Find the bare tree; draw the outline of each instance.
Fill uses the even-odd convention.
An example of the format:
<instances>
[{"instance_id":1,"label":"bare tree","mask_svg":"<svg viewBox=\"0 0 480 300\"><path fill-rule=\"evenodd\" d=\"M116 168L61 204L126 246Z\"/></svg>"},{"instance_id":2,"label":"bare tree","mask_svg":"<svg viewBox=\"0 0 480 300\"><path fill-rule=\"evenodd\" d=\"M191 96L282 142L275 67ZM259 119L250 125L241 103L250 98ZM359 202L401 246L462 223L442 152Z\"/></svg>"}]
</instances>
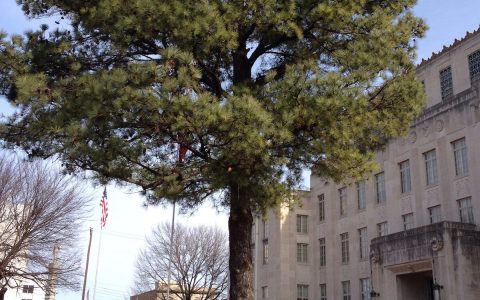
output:
<instances>
[{"instance_id":1,"label":"bare tree","mask_svg":"<svg viewBox=\"0 0 480 300\"><path fill-rule=\"evenodd\" d=\"M226 233L217 227L200 226L196 227L188 227L176 224L173 244L170 248L170 227L169 223L163 223L155 228L147 239L146 247L137 258L134 291L138 293L162 286L166 287L167 282L170 252L172 248L171 279L172 292L178 299L187 300L195 299L202 300L208 300L223 299L228 285L228 259L229 255L228 246L228 239ZM160 291L159 295L165 300L166 294Z\"/></svg>"},{"instance_id":2,"label":"bare tree","mask_svg":"<svg viewBox=\"0 0 480 300\"><path fill-rule=\"evenodd\" d=\"M54 167L44 162L28 162L7 156L0 156L0 300L3 300L7 289L16 288L24 282L34 282L47 293L51 293L53 281L57 287L75 288L79 285L80 263L76 245L82 222L85 218L88 210L88 199L80 185L72 179L54 171Z\"/></svg>"}]
</instances>

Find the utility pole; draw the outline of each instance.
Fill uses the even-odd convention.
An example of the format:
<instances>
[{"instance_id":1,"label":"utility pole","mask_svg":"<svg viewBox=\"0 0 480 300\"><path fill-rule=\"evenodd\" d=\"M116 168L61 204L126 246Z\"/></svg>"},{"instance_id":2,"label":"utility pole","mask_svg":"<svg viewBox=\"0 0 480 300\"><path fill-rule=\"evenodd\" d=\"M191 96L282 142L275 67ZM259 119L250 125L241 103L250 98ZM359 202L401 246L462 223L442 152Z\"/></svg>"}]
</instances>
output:
<instances>
[{"instance_id":1,"label":"utility pole","mask_svg":"<svg viewBox=\"0 0 480 300\"><path fill-rule=\"evenodd\" d=\"M87 253L86 266L85 270L83 286L82 295L82 300L85 300L85 293L87 278L89 262L90 254L91 242L92 240L93 228L90 228L89 235L90 233L89 240L88 249Z\"/></svg>"},{"instance_id":2,"label":"utility pole","mask_svg":"<svg viewBox=\"0 0 480 300\"><path fill-rule=\"evenodd\" d=\"M45 296L45 300L55 300L55 299L56 291L55 293L57 276L58 262L58 254L59 248L58 243L55 243L53 249L53 259L52 261L49 265L49 274Z\"/></svg>"},{"instance_id":3,"label":"utility pole","mask_svg":"<svg viewBox=\"0 0 480 300\"><path fill-rule=\"evenodd\" d=\"M173 202L172 215L171 231L170 242L170 247L169 260L167 274L167 300L170 300L170 284L171 272L171 268L172 256L174 248L173 245L174 235L174 231L175 211L175 201Z\"/></svg>"}]
</instances>

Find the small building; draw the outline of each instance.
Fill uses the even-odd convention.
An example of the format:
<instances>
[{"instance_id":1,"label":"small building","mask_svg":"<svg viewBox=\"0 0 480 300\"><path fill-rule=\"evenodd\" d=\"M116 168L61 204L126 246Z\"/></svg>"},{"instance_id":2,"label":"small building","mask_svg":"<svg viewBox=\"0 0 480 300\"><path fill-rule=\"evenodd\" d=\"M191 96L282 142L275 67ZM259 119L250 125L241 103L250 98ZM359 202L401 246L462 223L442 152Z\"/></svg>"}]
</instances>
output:
<instances>
[{"instance_id":1,"label":"small building","mask_svg":"<svg viewBox=\"0 0 480 300\"><path fill-rule=\"evenodd\" d=\"M167 300L167 284L165 283L157 282L155 285L155 289L150 291L145 292L140 294L131 296L130 300ZM181 300L185 298L182 296L182 292L181 287L177 284L170 283L170 300ZM205 288L206 289L200 289L196 291L196 294L192 295L191 300L199 300L206 299L207 293L213 290ZM211 297L207 299L212 299Z\"/></svg>"},{"instance_id":2,"label":"small building","mask_svg":"<svg viewBox=\"0 0 480 300\"><path fill-rule=\"evenodd\" d=\"M480 221L480 33L476 30L417 65L417 76L424 85L427 97L426 107L413 123L408 136L391 140L384 150L375 154L379 170L360 181L347 184L339 184L311 174L310 191L303 194L303 205L290 209L285 207L269 212L266 222L257 217L254 238L255 298L277 300L375 299L402 300L458 299L469 300L480 299L480 233L478 225Z\"/></svg>"}]
</instances>

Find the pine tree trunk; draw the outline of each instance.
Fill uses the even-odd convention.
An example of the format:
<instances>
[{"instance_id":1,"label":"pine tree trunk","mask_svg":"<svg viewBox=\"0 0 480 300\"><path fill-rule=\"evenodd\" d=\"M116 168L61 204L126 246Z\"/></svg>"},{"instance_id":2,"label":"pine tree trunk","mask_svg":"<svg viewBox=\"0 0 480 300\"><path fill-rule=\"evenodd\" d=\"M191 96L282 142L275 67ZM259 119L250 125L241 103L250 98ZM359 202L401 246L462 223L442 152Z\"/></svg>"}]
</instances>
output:
<instances>
[{"instance_id":1,"label":"pine tree trunk","mask_svg":"<svg viewBox=\"0 0 480 300\"><path fill-rule=\"evenodd\" d=\"M231 188L231 197L229 223L229 236L230 250L229 265L230 277L229 300L253 300L253 269L252 260L251 237L253 218L249 198L246 193L242 193L242 189L235 186Z\"/></svg>"}]
</instances>

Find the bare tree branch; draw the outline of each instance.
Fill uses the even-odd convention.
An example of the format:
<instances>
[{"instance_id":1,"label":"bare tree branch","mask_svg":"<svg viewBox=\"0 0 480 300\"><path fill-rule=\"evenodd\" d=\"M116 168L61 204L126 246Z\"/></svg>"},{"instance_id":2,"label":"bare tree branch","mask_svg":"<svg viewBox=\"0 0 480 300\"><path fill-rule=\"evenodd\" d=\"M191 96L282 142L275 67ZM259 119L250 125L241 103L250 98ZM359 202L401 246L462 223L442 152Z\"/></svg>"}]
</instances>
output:
<instances>
[{"instance_id":1,"label":"bare tree branch","mask_svg":"<svg viewBox=\"0 0 480 300\"><path fill-rule=\"evenodd\" d=\"M57 287L78 288L80 266L79 255L76 245L78 238L79 230L88 210L88 197L77 182L57 172L53 171L53 167L39 161L27 162L8 156L0 156L0 299L2 299L7 289L19 287L20 283L26 280L35 283L44 290L48 289L49 276L54 275ZM56 258L56 262L52 264L55 244L59 247Z\"/></svg>"},{"instance_id":2,"label":"bare tree branch","mask_svg":"<svg viewBox=\"0 0 480 300\"><path fill-rule=\"evenodd\" d=\"M218 228L202 226L196 227L187 227L180 225L176 225L173 246L171 265L172 279L174 283L170 282L172 289L171 293L176 295L178 299L187 300L195 299L206 300L213 300L220 299L224 296L228 283L228 240L225 232ZM139 293L154 289L162 293L163 287L167 285L167 277L170 255L170 224L164 223L155 228L148 239L146 248L142 251L137 259L134 292Z\"/></svg>"}]
</instances>

